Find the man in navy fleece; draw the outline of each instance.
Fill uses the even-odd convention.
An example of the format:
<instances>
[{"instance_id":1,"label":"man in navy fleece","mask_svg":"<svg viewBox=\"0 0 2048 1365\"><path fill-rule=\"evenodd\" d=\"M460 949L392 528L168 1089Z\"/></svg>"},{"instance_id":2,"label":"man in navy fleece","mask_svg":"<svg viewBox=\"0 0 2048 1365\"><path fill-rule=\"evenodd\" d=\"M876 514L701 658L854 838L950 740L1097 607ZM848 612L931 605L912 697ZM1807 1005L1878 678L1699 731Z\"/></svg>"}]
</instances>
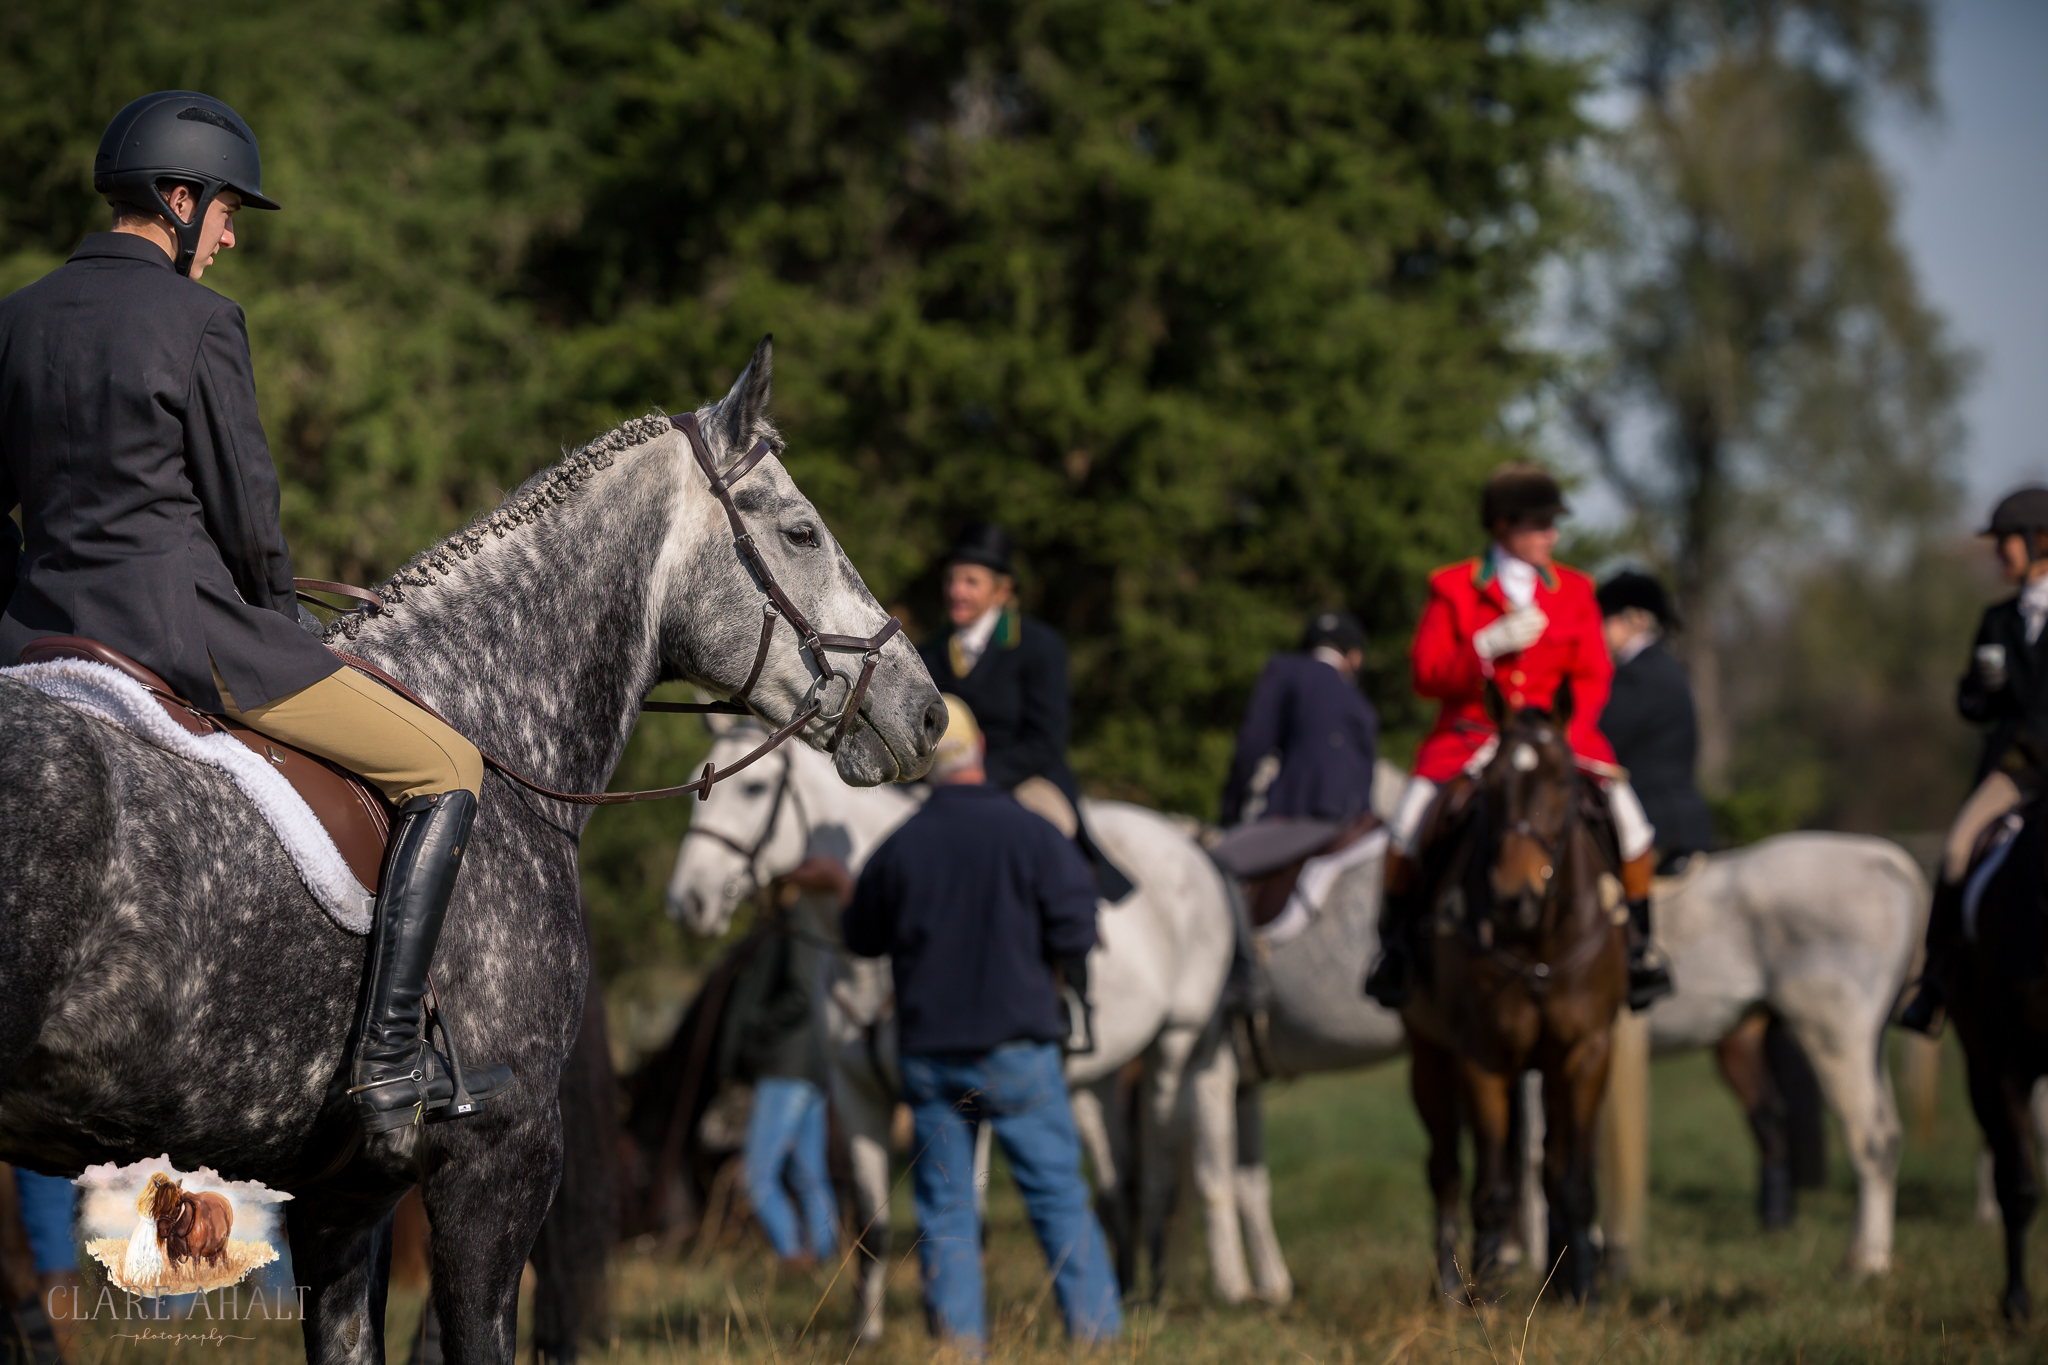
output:
<instances>
[{"instance_id":1,"label":"man in navy fleece","mask_svg":"<svg viewBox=\"0 0 2048 1365\"><path fill-rule=\"evenodd\" d=\"M1085 1002L1087 953L1096 943L1096 892L1089 868L1069 838L985 779L982 738L965 703L947 696L951 720L929 777L935 788L927 804L869 857L842 920L843 941L858 955L892 957L905 1100L915 1121L913 1183L927 1314L933 1332L975 1356L987 1349L980 1229L973 1185L973 1124L991 1120L1049 1264L1071 1336L1082 1341L1107 1341L1120 1331L1118 1289L1085 1184L1062 1069L1061 1042L1069 1036L1056 977Z\"/></svg>"}]
</instances>

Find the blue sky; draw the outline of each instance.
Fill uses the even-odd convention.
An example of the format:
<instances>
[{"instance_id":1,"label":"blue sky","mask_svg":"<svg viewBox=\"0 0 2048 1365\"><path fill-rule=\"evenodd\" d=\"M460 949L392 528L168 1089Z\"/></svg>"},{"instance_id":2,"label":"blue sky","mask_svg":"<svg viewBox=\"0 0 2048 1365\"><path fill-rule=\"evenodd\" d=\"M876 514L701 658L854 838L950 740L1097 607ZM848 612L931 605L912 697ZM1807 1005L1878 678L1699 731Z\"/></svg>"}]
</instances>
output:
<instances>
[{"instance_id":1,"label":"blue sky","mask_svg":"<svg viewBox=\"0 0 2048 1365\"><path fill-rule=\"evenodd\" d=\"M1953 338L1978 352L1980 371L1964 405L1970 433L1964 462L1973 514L2017 482L2048 479L2048 3L2043 0L1949 0L1937 6L1937 64L1943 111L1937 119L1908 118L1892 110L1878 120L1877 142L1899 185L1901 236L1914 259L1926 296L1947 318Z\"/></svg>"}]
</instances>

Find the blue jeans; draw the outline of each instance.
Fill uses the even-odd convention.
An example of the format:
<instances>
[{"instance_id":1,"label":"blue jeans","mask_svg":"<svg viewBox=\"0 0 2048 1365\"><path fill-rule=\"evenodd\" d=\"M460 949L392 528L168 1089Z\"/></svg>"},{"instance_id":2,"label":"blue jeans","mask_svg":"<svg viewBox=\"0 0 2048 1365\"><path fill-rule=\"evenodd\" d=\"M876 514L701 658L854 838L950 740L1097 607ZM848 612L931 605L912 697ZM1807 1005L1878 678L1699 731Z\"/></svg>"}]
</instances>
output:
<instances>
[{"instance_id":1,"label":"blue jeans","mask_svg":"<svg viewBox=\"0 0 2048 1365\"><path fill-rule=\"evenodd\" d=\"M68 1178L41 1175L16 1167L14 1171L20 1201L22 1222L26 1227L36 1274L78 1270L78 1265L73 1226L77 1203L77 1189Z\"/></svg>"},{"instance_id":2,"label":"blue jeans","mask_svg":"<svg viewBox=\"0 0 2048 1365\"><path fill-rule=\"evenodd\" d=\"M749 1198L779 1258L791 1260L807 1251L822 1261L833 1257L836 1246L836 1203L826 1164L826 1104L820 1089L806 1079L764 1076L754 1086L753 1104L743 1156ZM804 1228L799 1227L797 1211L784 1187L785 1171L801 1202ZM808 1246L801 1234L809 1230Z\"/></svg>"},{"instance_id":3,"label":"blue jeans","mask_svg":"<svg viewBox=\"0 0 2048 1365\"><path fill-rule=\"evenodd\" d=\"M1080 1150L1056 1044L1014 1041L984 1054L912 1054L902 1057L903 1094L915 1117L913 1180L926 1308L933 1332L975 1350L986 1344L986 1324L979 1217L973 1185L974 1124L990 1119L1053 1274L1054 1288L1072 1337L1084 1341L1108 1340L1121 1331L1119 1290L1080 1169Z\"/></svg>"}]
</instances>

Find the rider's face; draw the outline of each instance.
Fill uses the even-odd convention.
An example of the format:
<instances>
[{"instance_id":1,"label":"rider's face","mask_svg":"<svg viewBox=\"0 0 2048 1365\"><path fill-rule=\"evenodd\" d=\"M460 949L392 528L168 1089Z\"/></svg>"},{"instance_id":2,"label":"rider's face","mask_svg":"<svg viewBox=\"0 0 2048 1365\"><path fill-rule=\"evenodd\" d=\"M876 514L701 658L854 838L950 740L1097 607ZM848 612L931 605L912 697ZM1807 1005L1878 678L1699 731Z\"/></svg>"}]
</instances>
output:
<instances>
[{"instance_id":1,"label":"rider's face","mask_svg":"<svg viewBox=\"0 0 2048 1365\"><path fill-rule=\"evenodd\" d=\"M1523 523L1503 526L1496 532L1499 542L1507 552L1540 569L1551 565L1554 550L1559 534L1553 522L1546 521L1540 524Z\"/></svg>"},{"instance_id":2,"label":"rider's face","mask_svg":"<svg viewBox=\"0 0 2048 1365\"><path fill-rule=\"evenodd\" d=\"M2011 533L1998 538L1994 545L1994 553L2008 582L2021 583L2048 573L2048 558L2030 559L2025 535L2018 533Z\"/></svg>"},{"instance_id":3,"label":"rider's face","mask_svg":"<svg viewBox=\"0 0 2048 1365\"><path fill-rule=\"evenodd\" d=\"M214 261L220 250L233 249L237 243L232 220L242 204L239 195L231 190L222 190L208 206L193 263L189 272L190 278L197 281ZM165 200L181 221L189 223L198 202L187 185L178 184L165 194ZM170 248L175 256L175 245Z\"/></svg>"},{"instance_id":4,"label":"rider's face","mask_svg":"<svg viewBox=\"0 0 2048 1365\"><path fill-rule=\"evenodd\" d=\"M956 563L948 566L945 573L945 594L949 618L956 627L968 626L992 607L1008 603L1012 589L1012 578L977 564Z\"/></svg>"}]
</instances>

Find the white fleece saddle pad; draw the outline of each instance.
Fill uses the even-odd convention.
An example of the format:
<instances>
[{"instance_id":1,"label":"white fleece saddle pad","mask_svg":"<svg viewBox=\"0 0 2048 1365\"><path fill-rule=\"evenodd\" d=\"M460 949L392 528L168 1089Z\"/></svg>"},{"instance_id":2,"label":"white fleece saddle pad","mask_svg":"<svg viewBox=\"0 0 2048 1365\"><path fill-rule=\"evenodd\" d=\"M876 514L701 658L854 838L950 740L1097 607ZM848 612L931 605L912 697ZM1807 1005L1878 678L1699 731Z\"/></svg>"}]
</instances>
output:
<instances>
[{"instance_id":1,"label":"white fleece saddle pad","mask_svg":"<svg viewBox=\"0 0 2048 1365\"><path fill-rule=\"evenodd\" d=\"M173 721L140 683L111 667L91 661L65 659L0 668L0 675L29 685L63 703L124 730L165 751L215 768L226 774L259 811L294 864L300 878L327 915L342 929L360 935L369 932L375 897L357 881L330 835L298 792L261 757L227 733L195 736Z\"/></svg>"}]
</instances>

